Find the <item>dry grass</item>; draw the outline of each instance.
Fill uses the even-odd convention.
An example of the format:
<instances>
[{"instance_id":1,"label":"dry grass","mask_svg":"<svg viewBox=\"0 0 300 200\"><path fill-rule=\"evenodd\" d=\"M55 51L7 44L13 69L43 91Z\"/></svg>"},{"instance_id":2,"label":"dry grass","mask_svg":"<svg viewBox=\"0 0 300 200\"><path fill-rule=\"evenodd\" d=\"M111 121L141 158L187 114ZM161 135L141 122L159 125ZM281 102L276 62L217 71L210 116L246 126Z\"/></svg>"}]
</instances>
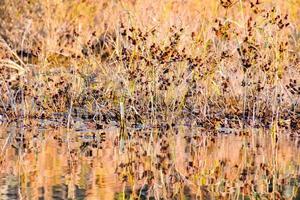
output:
<instances>
[{"instance_id":1,"label":"dry grass","mask_svg":"<svg viewBox=\"0 0 300 200\"><path fill-rule=\"evenodd\" d=\"M50 118L53 114L71 112L73 117L78 109L90 113L90 118L106 121L119 121L119 102L124 103L127 124L150 124L155 126L159 122L194 124L209 128L230 127L245 125L271 127L286 124L299 119L299 85L297 81L299 73L299 5L299 1L292 2L272 1L200 1L170 1L153 3L149 1L128 1L124 2L92 1L65 2L57 1L28 1L21 4L16 1L4 1L1 5L1 34L3 41L1 48L1 112L6 114L8 119L13 120L21 116L25 117Z\"/></svg>"},{"instance_id":2,"label":"dry grass","mask_svg":"<svg viewBox=\"0 0 300 200\"><path fill-rule=\"evenodd\" d=\"M300 121L300 32L300 0L283 1L231 0L173 1L167 0L154 2L149 0L113 1L102 0L72 1L54 0L40 1L2 0L0 6L0 117L8 121L21 121L25 127L44 126L64 126L75 129L82 123L99 130L105 125L118 125L120 129L119 135L114 138L120 158L117 173L124 178L124 187L130 185L132 198L141 195L139 175L134 174L136 162L143 165L142 181L152 188L155 197L183 199L182 195L187 184L194 195L205 200L209 194L218 199L254 199L258 196L268 199L280 199L285 195L283 187L286 181L294 180L298 178L297 170L288 171L286 166L278 167L278 139L282 129L287 129L294 137L299 135ZM244 164L236 167L239 174L239 180L228 170L231 165L216 156L217 163L211 163L209 149L219 142L219 132L239 134L245 143L236 148ZM271 136L270 145L266 142L264 153L271 156L267 163L254 158L260 151L253 132L266 129ZM176 163L183 159L176 156L175 146L182 142L189 154L184 162L184 168L178 169ZM207 132L203 136L198 132L176 136L181 127L200 127ZM135 132L130 128L151 130L147 132ZM282 178L285 172L294 177ZM255 186L254 182L259 180L263 184ZM120 193L120 199L125 198L125 193ZM227 152L222 148L217 152ZM2 155L7 151L5 146ZM247 176L253 172L255 176Z\"/></svg>"}]
</instances>

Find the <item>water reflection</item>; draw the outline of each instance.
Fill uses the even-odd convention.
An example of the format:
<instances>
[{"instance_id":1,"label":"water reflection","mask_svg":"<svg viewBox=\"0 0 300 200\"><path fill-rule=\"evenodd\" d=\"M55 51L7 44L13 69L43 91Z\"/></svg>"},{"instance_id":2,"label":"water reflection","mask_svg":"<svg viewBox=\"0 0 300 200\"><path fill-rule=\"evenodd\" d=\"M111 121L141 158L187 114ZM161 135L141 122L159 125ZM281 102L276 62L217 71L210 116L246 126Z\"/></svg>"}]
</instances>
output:
<instances>
[{"instance_id":1,"label":"water reflection","mask_svg":"<svg viewBox=\"0 0 300 200\"><path fill-rule=\"evenodd\" d=\"M253 197L264 199L277 198L282 199L297 199L300 169L300 157L297 138L291 139L286 134L280 133L277 139L266 133L258 131L244 134L216 135L196 130L181 128L175 130L161 131L156 130L138 131L131 130L128 134L129 139L123 140L118 138L118 130L113 128L101 131L69 132L65 129L55 129L45 130L33 129L29 130L2 126L0 130L1 163L0 168L0 199L127 199L131 198L144 199L235 199Z\"/></svg>"}]
</instances>

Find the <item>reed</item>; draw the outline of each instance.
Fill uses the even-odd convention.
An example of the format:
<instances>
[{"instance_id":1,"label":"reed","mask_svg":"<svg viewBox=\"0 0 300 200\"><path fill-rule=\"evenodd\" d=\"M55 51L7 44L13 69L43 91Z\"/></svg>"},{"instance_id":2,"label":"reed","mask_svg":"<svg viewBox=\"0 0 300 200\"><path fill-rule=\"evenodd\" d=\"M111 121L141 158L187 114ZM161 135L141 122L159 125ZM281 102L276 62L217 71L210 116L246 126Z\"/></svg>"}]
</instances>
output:
<instances>
[{"instance_id":1,"label":"reed","mask_svg":"<svg viewBox=\"0 0 300 200\"><path fill-rule=\"evenodd\" d=\"M253 199L257 198L276 199L283 198L285 190L283 182L295 180L279 175L283 169L278 166L278 139L285 131L297 137L300 126L300 69L299 1L220 0L160 1L140 0L120 1L95 0L81 1L40 1L3 0L0 6L0 114L11 122L23 121L29 128L33 120L47 120L49 126L56 128L64 125L70 131L83 121L98 130L111 126L120 128L117 137L112 140L119 149L120 162L116 170L123 183L122 193L117 198L122 199L150 196L160 199L184 199L186 194L204 199ZM223 159L212 162L210 158L214 148L225 140L222 135L231 134L243 139L236 155L242 162L233 166ZM265 130L272 139L270 145L268 163L255 160L260 150L261 130ZM175 164L180 158L176 149L179 137L183 141L188 155L183 168ZM196 128L202 131L178 136L182 128ZM230 173L229 166L235 168L238 174ZM84 143L80 148L84 149L91 144ZM71 144L67 145L71 155ZM143 173L137 174L137 169Z\"/></svg>"}]
</instances>

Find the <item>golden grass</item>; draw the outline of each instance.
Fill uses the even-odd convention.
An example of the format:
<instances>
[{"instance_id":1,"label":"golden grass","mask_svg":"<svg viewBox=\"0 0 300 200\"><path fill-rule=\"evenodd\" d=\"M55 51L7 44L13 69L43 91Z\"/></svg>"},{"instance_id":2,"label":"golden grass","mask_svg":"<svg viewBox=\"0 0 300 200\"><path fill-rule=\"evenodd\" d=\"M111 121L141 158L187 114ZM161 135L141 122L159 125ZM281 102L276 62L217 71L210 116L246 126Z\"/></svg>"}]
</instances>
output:
<instances>
[{"instance_id":1,"label":"golden grass","mask_svg":"<svg viewBox=\"0 0 300 200\"><path fill-rule=\"evenodd\" d=\"M204 125L213 128L224 127L224 119L234 119L243 123L269 127L277 126L277 122L288 123L287 118L298 118L299 100L298 82L299 68L299 5L299 1L205 1L159 1L154 3L150 1L60 1L42 1L34 0L25 2L4 0L0 8L2 12L1 35L4 44L1 51L2 74L1 103L0 109L12 120L17 116L30 117L50 117L55 113L72 111L71 106L91 112L94 116L117 115L112 121L120 120L119 105L123 100L128 124L141 123L156 125L157 121L163 121Z\"/></svg>"},{"instance_id":2,"label":"golden grass","mask_svg":"<svg viewBox=\"0 0 300 200\"><path fill-rule=\"evenodd\" d=\"M67 130L48 132L45 139L37 139L43 135L40 131L16 132L16 136L6 135L6 140L0 139L1 148L1 174L12 167L14 176L19 176L19 193L26 199L32 195L25 189L30 182L33 187L45 187L45 196L51 197L50 187L67 185L69 198L75 198L76 187L88 190L91 198L102 197L106 199L142 199L150 196L161 199L291 199L299 193L299 174L298 137L300 125L300 23L299 18L300 0L260 0L205 0L173 1L131 0L126 1L88 0L65 1L61 0L3 0L0 6L0 35L2 40L0 46L0 118L28 128L67 126ZM120 128L110 133L102 128L116 124ZM74 133L72 129L79 130L98 129L90 133ZM14 148L18 150L18 163L12 160ZM35 188L33 196L42 195ZM59 179L62 175L66 177L65 183ZM93 177L92 181L85 179L89 174ZM113 184L113 187L104 187L105 183ZM293 137L287 139L285 133Z\"/></svg>"},{"instance_id":3,"label":"golden grass","mask_svg":"<svg viewBox=\"0 0 300 200\"><path fill-rule=\"evenodd\" d=\"M73 116L73 107L85 110L102 120L109 115L116 116L107 121L120 121L119 104L124 102L124 111L129 125L142 123L155 125L159 122L194 124L213 128L238 126L242 123L226 125L224 121L236 120L245 124L250 124L254 126L277 127L277 123L282 125L298 119L299 99L298 77L299 73L299 6L299 1L205 1L137 1L42 1L34 0L21 3L17 0L11 1L4 1L0 8L2 21L0 25L3 42L1 53L2 73L1 102L0 109L12 120L18 116L29 117L50 117L56 113L70 112Z\"/></svg>"}]
</instances>

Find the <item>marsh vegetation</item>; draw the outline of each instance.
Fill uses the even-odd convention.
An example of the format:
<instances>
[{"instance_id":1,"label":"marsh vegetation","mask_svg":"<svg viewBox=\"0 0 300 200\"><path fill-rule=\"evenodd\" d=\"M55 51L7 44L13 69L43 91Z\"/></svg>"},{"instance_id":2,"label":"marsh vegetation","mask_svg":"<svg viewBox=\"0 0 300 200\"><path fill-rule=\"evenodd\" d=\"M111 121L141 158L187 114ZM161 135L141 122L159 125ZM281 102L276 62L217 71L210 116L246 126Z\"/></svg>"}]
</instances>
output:
<instances>
[{"instance_id":1,"label":"marsh vegetation","mask_svg":"<svg viewBox=\"0 0 300 200\"><path fill-rule=\"evenodd\" d=\"M148 0L113 1L103 0L72 1L56 0L49 1L33 0L0 0L0 121L1 129L0 186L2 198L29 199L42 198L81 199L299 199L300 174L299 170L300 86L300 2L296 0L285 1L251 0L152 1Z\"/></svg>"}]
</instances>

